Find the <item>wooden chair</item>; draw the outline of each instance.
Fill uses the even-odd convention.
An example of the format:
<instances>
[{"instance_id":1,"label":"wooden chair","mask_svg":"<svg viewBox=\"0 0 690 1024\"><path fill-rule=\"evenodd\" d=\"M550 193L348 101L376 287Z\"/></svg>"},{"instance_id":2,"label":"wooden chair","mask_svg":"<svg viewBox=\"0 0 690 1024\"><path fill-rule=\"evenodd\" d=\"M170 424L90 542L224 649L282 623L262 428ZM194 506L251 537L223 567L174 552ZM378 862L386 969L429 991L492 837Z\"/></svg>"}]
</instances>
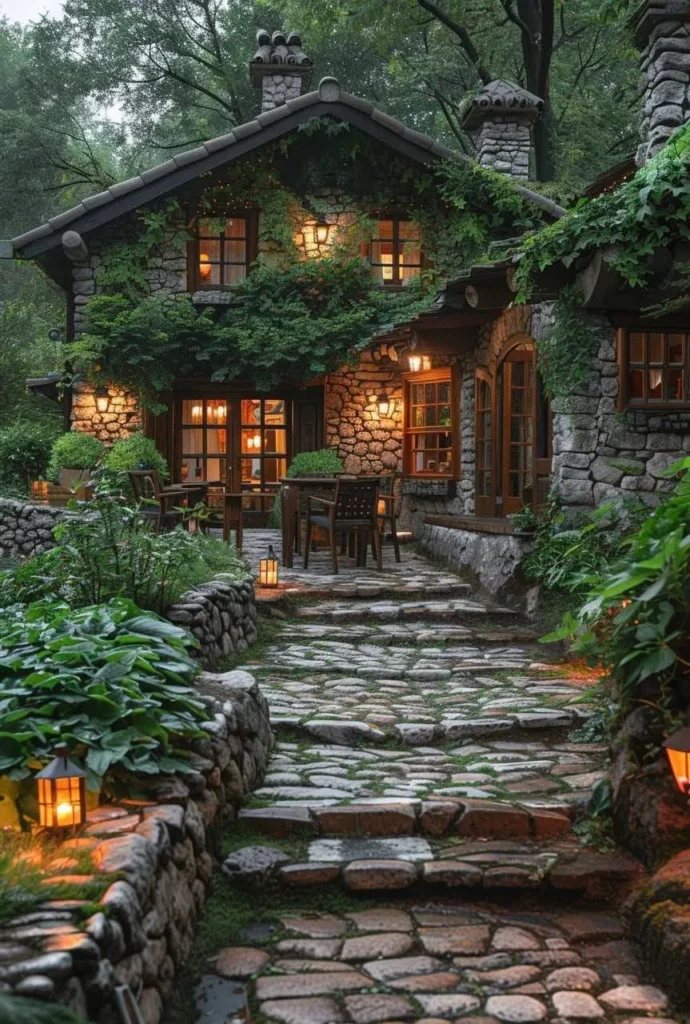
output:
<instances>
[{"instance_id":1,"label":"wooden chair","mask_svg":"<svg viewBox=\"0 0 690 1024\"><path fill-rule=\"evenodd\" d=\"M401 563L400 547L397 532L397 519L399 512L400 490L398 485L401 478L401 474L394 472L382 478L378 502L377 520L382 541L388 526L393 546L396 563Z\"/></svg>"},{"instance_id":2,"label":"wooden chair","mask_svg":"<svg viewBox=\"0 0 690 1024\"><path fill-rule=\"evenodd\" d=\"M156 470L132 470L127 472L135 499L140 505L139 512L142 518L153 523L156 533L160 532L161 528L171 529L182 521L183 513L175 505L179 506L189 499L190 490L181 486L171 487L162 487Z\"/></svg>"},{"instance_id":3,"label":"wooden chair","mask_svg":"<svg viewBox=\"0 0 690 1024\"><path fill-rule=\"evenodd\" d=\"M377 524L377 512L379 493L379 478L372 480L360 479L351 481L337 480L333 500L310 496L308 500L307 523L304 557L304 568L308 568L313 528L319 528L327 530L334 574L338 574L337 535L348 534L356 537L358 558L365 564L368 544L372 543L376 556L378 570L382 571L381 538ZM323 506L324 512L315 512L312 506Z\"/></svg>"},{"instance_id":4,"label":"wooden chair","mask_svg":"<svg viewBox=\"0 0 690 1024\"><path fill-rule=\"evenodd\" d=\"M244 500L251 499L275 499L275 491L268 492L248 491L238 492L226 492L224 498L223 533L224 542L229 543L231 531L234 529L236 533L236 548L238 552L242 551L243 544L244 512Z\"/></svg>"}]
</instances>

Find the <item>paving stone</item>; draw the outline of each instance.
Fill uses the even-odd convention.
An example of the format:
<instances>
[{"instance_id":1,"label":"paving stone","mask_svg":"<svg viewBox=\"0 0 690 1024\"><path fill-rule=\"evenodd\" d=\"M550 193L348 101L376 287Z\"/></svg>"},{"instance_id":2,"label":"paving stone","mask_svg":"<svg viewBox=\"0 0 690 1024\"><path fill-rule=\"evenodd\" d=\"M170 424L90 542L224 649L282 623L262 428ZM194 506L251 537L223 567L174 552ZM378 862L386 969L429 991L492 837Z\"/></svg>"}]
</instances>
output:
<instances>
[{"instance_id":1,"label":"paving stone","mask_svg":"<svg viewBox=\"0 0 690 1024\"><path fill-rule=\"evenodd\" d=\"M586 992L578 991L560 991L554 993L552 997L554 1006L559 1016L569 1019L587 1019L591 1020L605 1016L605 1012L596 1000Z\"/></svg>"},{"instance_id":2,"label":"paving stone","mask_svg":"<svg viewBox=\"0 0 690 1024\"><path fill-rule=\"evenodd\" d=\"M541 975L540 968L530 965L517 965L483 972L467 970L465 976L468 980L501 988L509 988L530 983Z\"/></svg>"},{"instance_id":3,"label":"paving stone","mask_svg":"<svg viewBox=\"0 0 690 1024\"><path fill-rule=\"evenodd\" d=\"M289 861L289 857L281 851L270 847L254 846L248 846L229 855L222 864L222 872L234 882L253 885L264 885L277 870L279 866Z\"/></svg>"},{"instance_id":4,"label":"paving stone","mask_svg":"<svg viewBox=\"0 0 690 1024\"><path fill-rule=\"evenodd\" d=\"M404 861L384 860L361 860L352 862L343 869L343 877L346 887L354 891L373 890L396 890L408 888L417 881L417 871L413 864Z\"/></svg>"},{"instance_id":5,"label":"paving stone","mask_svg":"<svg viewBox=\"0 0 690 1024\"><path fill-rule=\"evenodd\" d=\"M438 860L424 863L422 869L423 880L427 883L433 885L439 884L448 887L471 887L482 886L483 873L480 867L460 861L448 860Z\"/></svg>"},{"instance_id":6,"label":"paving stone","mask_svg":"<svg viewBox=\"0 0 690 1024\"><path fill-rule=\"evenodd\" d=\"M286 930L297 932L312 938L331 938L341 936L347 927L344 921L332 915L324 914L323 915L293 916L281 918L281 923Z\"/></svg>"},{"instance_id":7,"label":"paving stone","mask_svg":"<svg viewBox=\"0 0 690 1024\"><path fill-rule=\"evenodd\" d=\"M377 981L387 983L397 979L438 973L444 969L444 961L428 956L414 956L369 962L365 963L362 969Z\"/></svg>"},{"instance_id":8,"label":"paving stone","mask_svg":"<svg viewBox=\"0 0 690 1024\"><path fill-rule=\"evenodd\" d=\"M379 1024L384 1021L403 1020L413 1019L416 1015L416 1010L407 998L403 996L389 995L356 995L345 997L345 1004L348 1014L356 1024Z\"/></svg>"},{"instance_id":9,"label":"paving stone","mask_svg":"<svg viewBox=\"0 0 690 1024\"><path fill-rule=\"evenodd\" d=\"M589 968L577 967L556 969L545 978L546 988L550 991L555 991L561 989L583 991L589 991L600 986L602 982L597 972Z\"/></svg>"},{"instance_id":10,"label":"paving stone","mask_svg":"<svg viewBox=\"0 0 690 1024\"><path fill-rule=\"evenodd\" d=\"M465 836L473 836L487 838L529 839L531 833L529 813L521 809L499 804L485 803L468 800L455 826L456 835Z\"/></svg>"},{"instance_id":11,"label":"paving stone","mask_svg":"<svg viewBox=\"0 0 690 1024\"><path fill-rule=\"evenodd\" d=\"M543 1003L533 997L524 995L501 995L489 997L485 1007L487 1013L501 1021L505 1021L511 1024L528 1024L544 1020L548 1015L547 1010Z\"/></svg>"},{"instance_id":12,"label":"paving stone","mask_svg":"<svg viewBox=\"0 0 690 1024\"><path fill-rule=\"evenodd\" d=\"M416 816L408 806L371 806L361 807L352 805L345 807L317 810L314 814L323 835L364 836L389 836L413 835L416 825Z\"/></svg>"},{"instance_id":13,"label":"paving stone","mask_svg":"<svg viewBox=\"0 0 690 1024\"><path fill-rule=\"evenodd\" d=\"M455 988L459 981L459 974L447 971L430 974L413 976L391 980L387 983L390 987L400 990L417 993L422 992L440 992L450 989Z\"/></svg>"},{"instance_id":14,"label":"paving stone","mask_svg":"<svg viewBox=\"0 0 690 1024\"><path fill-rule=\"evenodd\" d=\"M485 925L467 925L469 926L452 927L420 928L418 932L419 938L424 948L427 953L444 955L455 954L480 954L486 952L489 942L489 928Z\"/></svg>"},{"instance_id":15,"label":"paving stone","mask_svg":"<svg viewBox=\"0 0 690 1024\"><path fill-rule=\"evenodd\" d=\"M303 864L289 864L279 868L279 877L281 881L288 885L299 887L309 887L323 885L337 881L340 876L340 869L339 865L319 863L307 863Z\"/></svg>"},{"instance_id":16,"label":"paving stone","mask_svg":"<svg viewBox=\"0 0 690 1024\"><path fill-rule=\"evenodd\" d=\"M531 933L521 928L508 926L497 929L493 937L491 945L492 949L499 951L510 951L537 950L541 948L539 940Z\"/></svg>"},{"instance_id":17,"label":"paving stone","mask_svg":"<svg viewBox=\"0 0 690 1024\"><path fill-rule=\"evenodd\" d=\"M318 738L338 743L347 744L361 742L383 742L386 734L380 729L365 722L345 722L338 720L313 720L303 724L303 728L308 732Z\"/></svg>"},{"instance_id":18,"label":"paving stone","mask_svg":"<svg viewBox=\"0 0 690 1024\"><path fill-rule=\"evenodd\" d=\"M256 994L259 1001L286 998L296 998L308 996L350 991L370 987L372 981L357 971L321 973L264 977L259 978L256 983Z\"/></svg>"},{"instance_id":19,"label":"paving stone","mask_svg":"<svg viewBox=\"0 0 690 1024\"><path fill-rule=\"evenodd\" d=\"M453 802L435 802L431 801L422 803L422 808L419 820L419 827L423 834L434 837L446 835L450 830L460 811L460 804Z\"/></svg>"},{"instance_id":20,"label":"paving stone","mask_svg":"<svg viewBox=\"0 0 690 1024\"><path fill-rule=\"evenodd\" d=\"M609 939L618 939L624 937L624 929L620 920L612 914L581 912L574 913L560 914L557 919L558 926L575 942Z\"/></svg>"},{"instance_id":21,"label":"paving stone","mask_svg":"<svg viewBox=\"0 0 690 1024\"><path fill-rule=\"evenodd\" d=\"M247 978L263 969L270 960L269 954L261 950L244 947L227 947L218 954L215 963L216 970L221 976L229 978Z\"/></svg>"},{"instance_id":22,"label":"paving stone","mask_svg":"<svg viewBox=\"0 0 690 1024\"><path fill-rule=\"evenodd\" d=\"M283 957L275 960L273 965L277 968L288 973L305 973L314 972L323 973L347 971L356 969L351 964L345 963L341 963L336 960L318 960L289 957Z\"/></svg>"},{"instance_id":23,"label":"paving stone","mask_svg":"<svg viewBox=\"0 0 690 1024\"><path fill-rule=\"evenodd\" d=\"M448 994L434 995L418 994L417 1000L425 1012L439 1016L450 1016L466 1014L481 1007L481 1001L473 995L457 993L459 994Z\"/></svg>"},{"instance_id":24,"label":"paving stone","mask_svg":"<svg viewBox=\"0 0 690 1024\"><path fill-rule=\"evenodd\" d=\"M316 827L307 808L301 807L267 807L255 809L240 809L238 816L238 820L245 822L253 829L277 838L288 838L293 835L308 834L315 832Z\"/></svg>"},{"instance_id":25,"label":"paving stone","mask_svg":"<svg viewBox=\"0 0 690 1024\"><path fill-rule=\"evenodd\" d=\"M286 1024L338 1024L345 1019L338 1005L333 999L321 997L316 998L294 998L263 1002L260 1007L261 1013L267 1018Z\"/></svg>"},{"instance_id":26,"label":"paving stone","mask_svg":"<svg viewBox=\"0 0 690 1024\"><path fill-rule=\"evenodd\" d=\"M648 985L640 985L636 986L621 986L599 995L599 1000L607 1006L617 1011L631 1011L652 1013L662 1011L668 1006L668 999L658 988Z\"/></svg>"},{"instance_id":27,"label":"paving stone","mask_svg":"<svg viewBox=\"0 0 690 1024\"><path fill-rule=\"evenodd\" d=\"M418 862L433 857L431 848L425 839L419 837L373 838L363 839L323 839L312 842L309 847L309 860L316 862L344 864L356 860L395 860Z\"/></svg>"},{"instance_id":28,"label":"paving stone","mask_svg":"<svg viewBox=\"0 0 690 1024\"><path fill-rule=\"evenodd\" d=\"M414 946L414 940L411 935L400 932L391 933L377 933L346 939L339 958L344 961L370 960L376 958L391 958L403 956L412 950Z\"/></svg>"},{"instance_id":29,"label":"paving stone","mask_svg":"<svg viewBox=\"0 0 690 1024\"><path fill-rule=\"evenodd\" d=\"M412 921L408 914L400 910L383 907L379 909L369 909L364 911L348 913L344 916L354 923L358 930L364 932L408 932L412 930Z\"/></svg>"},{"instance_id":30,"label":"paving stone","mask_svg":"<svg viewBox=\"0 0 690 1024\"><path fill-rule=\"evenodd\" d=\"M278 942L275 949L282 954L289 954L302 958L312 958L317 959L334 957L338 955L342 946L341 940L334 939L288 938Z\"/></svg>"}]
</instances>

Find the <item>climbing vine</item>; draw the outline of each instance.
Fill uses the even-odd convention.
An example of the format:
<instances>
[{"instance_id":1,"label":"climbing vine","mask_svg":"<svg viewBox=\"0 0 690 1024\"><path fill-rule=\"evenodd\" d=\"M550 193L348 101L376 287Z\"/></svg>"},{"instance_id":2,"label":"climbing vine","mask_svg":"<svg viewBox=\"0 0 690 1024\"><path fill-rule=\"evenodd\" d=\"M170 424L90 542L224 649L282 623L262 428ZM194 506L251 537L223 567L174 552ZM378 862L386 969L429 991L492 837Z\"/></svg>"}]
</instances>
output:
<instances>
[{"instance_id":1,"label":"climbing vine","mask_svg":"<svg viewBox=\"0 0 690 1024\"><path fill-rule=\"evenodd\" d=\"M108 248L104 267L99 276L99 283L104 290L111 292L121 292L133 300L148 293L151 287L146 272L155 253L159 253L164 241L168 251L183 253L188 236L186 229L179 225L180 206L175 198L155 208L145 208L137 211L132 239L115 243Z\"/></svg>"},{"instance_id":2,"label":"climbing vine","mask_svg":"<svg viewBox=\"0 0 690 1024\"><path fill-rule=\"evenodd\" d=\"M583 381L591 368L602 339L582 308L582 296L577 287L573 285L562 290L554 306L553 323L546 335L537 339L536 343L538 367L547 393L552 397L568 397L572 392L573 388Z\"/></svg>"}]
</instances>

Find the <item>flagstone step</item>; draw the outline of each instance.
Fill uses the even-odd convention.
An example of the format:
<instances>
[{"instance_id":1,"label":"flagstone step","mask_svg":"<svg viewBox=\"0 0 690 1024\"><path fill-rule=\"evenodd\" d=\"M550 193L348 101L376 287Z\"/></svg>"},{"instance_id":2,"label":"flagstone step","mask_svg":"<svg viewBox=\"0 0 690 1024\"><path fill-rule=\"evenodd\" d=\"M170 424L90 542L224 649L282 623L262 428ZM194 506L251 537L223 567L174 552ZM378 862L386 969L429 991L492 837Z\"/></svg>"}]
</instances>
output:
<instances>
[{"instance_id":1,"label":"flagstone step","mask_svg":"<svg viewBox=\"0 0 690 1024\"><path fill-rule=\"evenodd\" d=\"M329 622L339 624L361 621L365 622L428 621L435 623L446 621L462 622L466 620L474 621L482 617L495 617L507 621L520 620L525 616L517 610L497 606L493 607L465 598L449 597L443 600L405 601L364 600L330 601L295 607L293 614L297 620ZM425 596L432 596L426 590Z\"/></svg>"},{"instance_id":2,"label":"flagstone step","mask_svg":"<svg viewBox=\"0 0 690 1024\"><path fill-rule=\"evenodd\" d=\"M367 642L378 647L387 647L398 643L418 645L464 643L476 645L499 644L534 644L536 651L540 633L527 627L508 623L497 626L476 624L465 626L454 623L415 621L379 621L369 624L363 622L341 625L301 621L292 620L277 631L277 639L312 642L327 639L331 641L357 643Z\"/></svg>"}]
</instances>

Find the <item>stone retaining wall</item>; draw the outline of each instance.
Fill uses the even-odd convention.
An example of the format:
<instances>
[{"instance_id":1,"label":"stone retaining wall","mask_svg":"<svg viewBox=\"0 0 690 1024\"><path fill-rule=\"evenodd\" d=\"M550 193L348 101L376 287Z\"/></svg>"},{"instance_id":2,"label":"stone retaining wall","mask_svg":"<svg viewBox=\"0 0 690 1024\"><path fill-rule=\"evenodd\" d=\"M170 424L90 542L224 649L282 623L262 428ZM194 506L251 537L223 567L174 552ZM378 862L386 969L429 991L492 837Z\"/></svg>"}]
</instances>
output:
<instances>
[{"instance_id":1,"label":"stone retaining wall","mask_svg":"<svg viewBox=\"0 0 690 1024\"><path fill-rule=\"evenodd\" d=\"M0 496L0 558L22 559L43 552L54 545L53 530L59 520L67 514L64 509L29 503Z\"/></svg>"},{"instance_id":2,"label":"stone retaining wall","mask_svg":"<svg viewBox=\"0 0 690 1024\"><path fill-rule=\"evenodd\" d=\"M100 898L101 907L84 919L76 907L62 901L46 902L39 909L3 923L0 984L20 994L61 1002L95 1024L120 1024L113 1002L114 985L128 984L137 997L144 1024L159 1024L176 973L190 953L196 922L202 910L214 867L213 860L220 822L235 819L238 808L263 778L272 741L267 703L251 674L238 670L221 675L202 674L196 683L212 717L203 727L208 736L192 744L193 775L136 779L136 787L146 795L140 800L128 800L125 806L106 805L91 813L83 837L65 842L55 865L56 871L69 872L70 851L76 847L90 850L97 878L99 872L119 875Z\"/></svg>"},{"instance_id":3,"label":"stone retaining wall","mask_svg":"<svg viewBox=\"0 0 690 1024\"><path fill-rule=\"evenodd\" d=\"M524 582L520 574L520 564L532 547L532 539L522 536L487 534L457 529L419 524L415 532L423 550L430 558L440 561L463 574L469 574L488 594L495 596Z\"/></svg>"},{"instance_id":4,"label":"stone retaining wall","mask_svg":"<svg viewBox=\"0 0 690 1024\"><path fill-rule=\"evenodd\" d=\"M253 578L248 575L241 582L226 574L219 574L210 582L196 587L182 596L179 601L167 609L166 618L173 622L190 630L200 643L200 659L205 668L215 669L226 656L244 652L257 639L257 611L255 601Z\"/></svg>"}]
</instances>

